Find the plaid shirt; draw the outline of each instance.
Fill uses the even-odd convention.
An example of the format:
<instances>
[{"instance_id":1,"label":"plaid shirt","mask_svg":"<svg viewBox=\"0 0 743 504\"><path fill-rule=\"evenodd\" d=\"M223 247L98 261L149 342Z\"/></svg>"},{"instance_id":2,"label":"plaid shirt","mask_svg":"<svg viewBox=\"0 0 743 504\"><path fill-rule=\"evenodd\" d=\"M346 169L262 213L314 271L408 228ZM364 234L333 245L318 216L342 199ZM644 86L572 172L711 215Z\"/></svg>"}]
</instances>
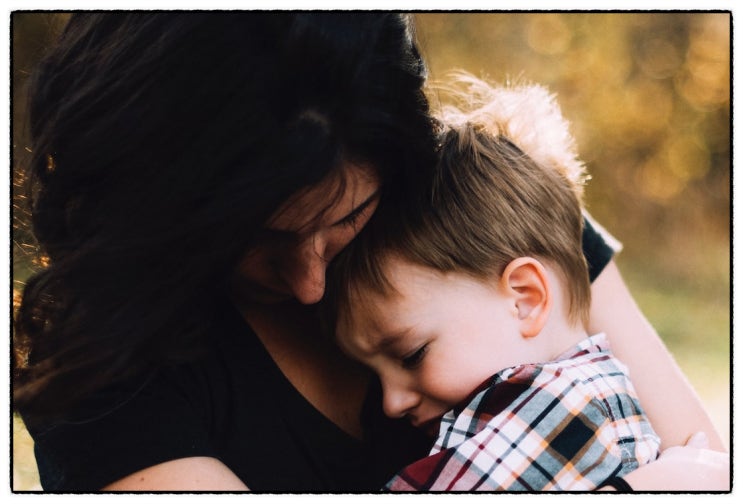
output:
<instances>
[{"instance_id":1,"label":"plaid shirt","mask_svg":"<svg viewBox=\"0 0 743 504\"><path fill-rule=\"evenodd\" d=\"M402 491L449 491L496 490L519 491L556 490L587 491L600 486L610 478L623 475L658 457L660 441L640 407L635 391L629 380L626 367L611 354L605 336L600 334L585 339L570 351L547 363L515 366L497 373L458 407L443 416L437 441L428 456L406 467L386 484L385 490Z\"/></svg>"}]
</instances>

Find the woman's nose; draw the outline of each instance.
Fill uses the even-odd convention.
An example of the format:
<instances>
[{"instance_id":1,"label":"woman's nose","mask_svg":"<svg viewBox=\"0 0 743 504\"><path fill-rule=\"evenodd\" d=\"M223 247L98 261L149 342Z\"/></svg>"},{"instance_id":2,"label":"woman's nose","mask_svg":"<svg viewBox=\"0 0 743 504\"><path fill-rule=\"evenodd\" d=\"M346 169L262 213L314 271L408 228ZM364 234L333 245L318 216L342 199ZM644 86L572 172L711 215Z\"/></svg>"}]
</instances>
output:
<instances>
[{"instance_id":1,"label":"woman's nose","mask_svg":"<svg viewBox=\"0 0 743 504\"><path fill-rule=\"evenodd\" d=\"M296 250L286 260L290 262L284 269L284 281L289 287L296 299L303 304L313 304L319 302L323 297L325 286L325 277L327 262L324 257L326 246L324 240L313 235L308 237L296 245Z\"/></svg>"},{"instance_id":2,"label":"woman's nose","mask_svg":"<svg viewBox=\"0 0 743 504\"><path fill-rule=\"evenodd\" d=\"M418 394L402 384L389 383L383 385L383 410L386 415L391 418L400 418L411 412L420 402Z\"/></svg>"}]
</instances>

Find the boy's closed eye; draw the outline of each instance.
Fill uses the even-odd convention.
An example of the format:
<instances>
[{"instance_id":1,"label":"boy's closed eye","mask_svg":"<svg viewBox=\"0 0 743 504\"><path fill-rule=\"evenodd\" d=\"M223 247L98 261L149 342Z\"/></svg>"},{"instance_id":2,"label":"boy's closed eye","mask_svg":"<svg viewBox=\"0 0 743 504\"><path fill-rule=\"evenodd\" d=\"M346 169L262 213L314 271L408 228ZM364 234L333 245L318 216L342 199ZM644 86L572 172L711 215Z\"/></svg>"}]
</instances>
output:
<instances>
[{"instance_id":1,"label":"boy's closed eye","mask_svg":"<svg viewBox=\"0 0 743 504\"><path fill-rule=\"evenodd\" d=\"M420 365L428 349L428 342L406 356L402 358L402 364L404 368L409 369L413 369Z\"/></svg>"}]
</instances>

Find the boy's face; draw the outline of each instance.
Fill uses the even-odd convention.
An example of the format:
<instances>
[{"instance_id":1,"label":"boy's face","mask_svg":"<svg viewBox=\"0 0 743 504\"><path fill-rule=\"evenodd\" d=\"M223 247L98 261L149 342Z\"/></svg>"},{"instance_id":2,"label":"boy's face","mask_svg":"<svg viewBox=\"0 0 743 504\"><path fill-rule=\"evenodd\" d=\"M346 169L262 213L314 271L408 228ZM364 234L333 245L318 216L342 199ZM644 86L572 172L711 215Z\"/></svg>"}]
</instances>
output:
<instances>
[{"instance_id":1,"label":"boy's face","mask_svg":"<svg viewBox=\"0 0 743 504\"><path fill-rule=\"evenodd\" d=\"M479 281L461 274L444 274L390 257L386 264L387 274L400 294L386 297L370 292L362 292L351 301L354 308L349 327L338 331L339 344L343 350L375 371L380 377L384 394L383 405L385 413L391 417L407 416L413 425L423 428L433 435L442 415L464 399L488 378L501 369L513 365L523 341L516 326L517 310L503 293L497 278L492 281Z\"/></svg>"}]
</instances>

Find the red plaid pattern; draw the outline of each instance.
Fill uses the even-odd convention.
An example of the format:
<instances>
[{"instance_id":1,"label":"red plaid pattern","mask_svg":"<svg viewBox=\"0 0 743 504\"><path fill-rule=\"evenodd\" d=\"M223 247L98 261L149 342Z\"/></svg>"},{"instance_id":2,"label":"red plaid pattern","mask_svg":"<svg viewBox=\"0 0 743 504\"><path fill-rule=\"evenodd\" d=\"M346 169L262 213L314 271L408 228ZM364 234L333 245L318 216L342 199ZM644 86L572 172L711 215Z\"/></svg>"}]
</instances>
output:
<instances>
[{"instance_id":1,"label":"red plaid pattern","mask_svg":"<svg viewBox=\"0 0 743 504\"><path fill-rule=\"evenodd\" d=\"M605 336L600 334L586 339L570 351L547 363L516 366L497 373L459 407L447 413L442 419L438 438L429 456L406 467L384 486L386 490L399 491L544 491L588 491L600 486L608 479L626 474L640 465L655 460L659 454L660 441L642 410L624 365L611 354Z\"/></svg>"}]
</instances>

